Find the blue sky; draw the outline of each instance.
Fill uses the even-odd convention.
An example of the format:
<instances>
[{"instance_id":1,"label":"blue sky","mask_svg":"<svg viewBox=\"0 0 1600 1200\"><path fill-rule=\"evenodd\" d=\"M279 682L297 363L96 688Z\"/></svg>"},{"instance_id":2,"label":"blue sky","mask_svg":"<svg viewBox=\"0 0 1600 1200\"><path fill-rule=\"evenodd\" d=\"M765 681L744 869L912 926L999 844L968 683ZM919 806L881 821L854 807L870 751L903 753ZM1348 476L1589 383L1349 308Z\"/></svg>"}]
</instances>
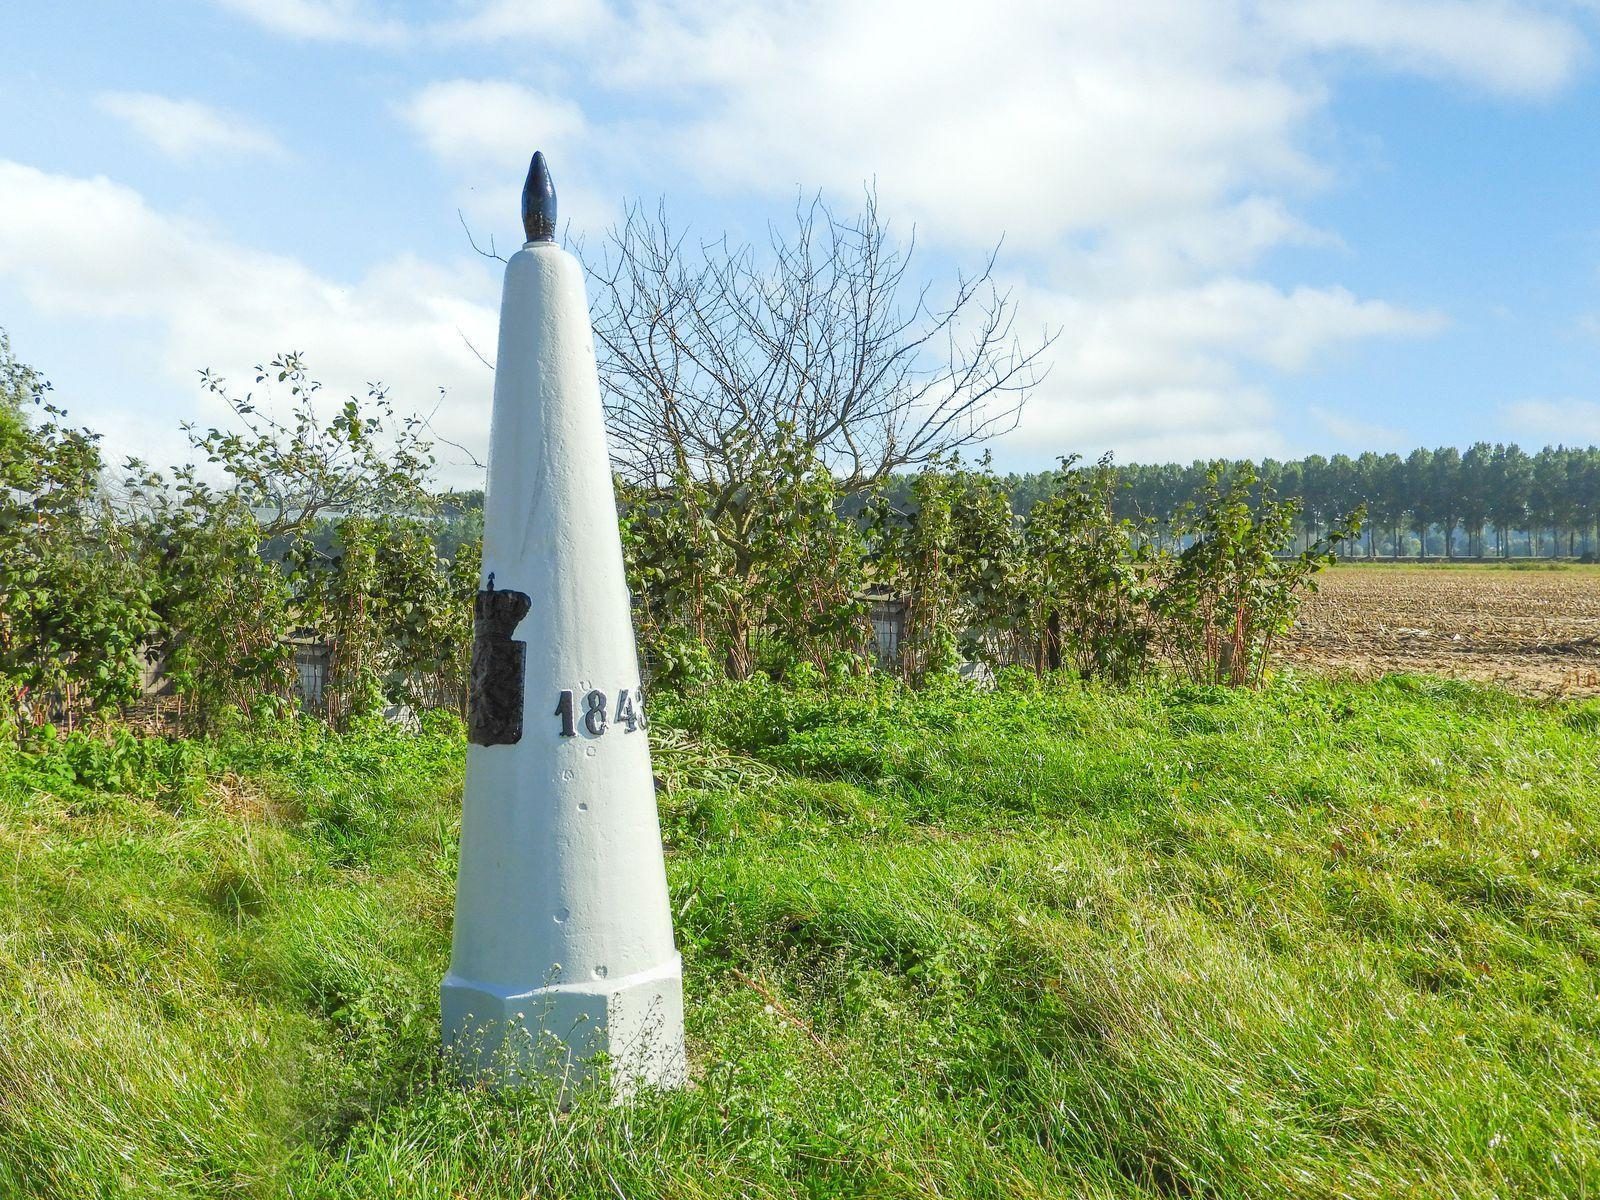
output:
<instances>
[{"instance_id":1,"label":"blue sky","mask_svg":"<svg viewBox=\"0 0 1600 1200\"><path fill-rule=\"evenodd\" d=\"M106 431L109 449L171 460L183 453L178 421L221 419L194 379L204 365L236 378L278 349L300 348L335 391L383 379L402 408L433 410L441 433L481 450L492 378L467 345L493 347L498 270L468 247L456 214L503 246L516 243L520 177L533 147L548 151L572 231L593 245L627 197L665 197L675 220L705 233L758 230L813 187L848 209L870 177L897 228L917 227L921 269L938 282L1006 235L999 267L1027 329L1060 329L1049 376L995 456L1003 467L1042 468L1067 451L1142 459L1377 450L1486 440L1600 441L1600 10L1592 0L1078 0L1050 3L612 3L608 0L452 0L412 5L360 0L152 0L139 6L75 3L11 7L0 19L9 53L0 88L0 324L81 419Z\"/></svg>"}]
</instances>

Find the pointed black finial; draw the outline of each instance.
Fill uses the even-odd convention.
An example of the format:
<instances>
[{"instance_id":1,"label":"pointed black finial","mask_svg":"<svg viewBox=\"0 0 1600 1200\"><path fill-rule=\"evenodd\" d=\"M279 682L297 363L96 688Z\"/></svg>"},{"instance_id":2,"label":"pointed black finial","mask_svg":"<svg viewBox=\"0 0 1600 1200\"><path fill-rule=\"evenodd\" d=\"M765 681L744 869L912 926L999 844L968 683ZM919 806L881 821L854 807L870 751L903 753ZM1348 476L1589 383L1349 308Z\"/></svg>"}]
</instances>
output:
<instances>
[{"instance_id":1,"label":"pointed black finial","mask_svg":"<svg viewBox=\"0 0 1600 1200\"><path fill-rule=\"evenodd\" d=\"M555 190L543 153L537 150L533 155L522 195L522 219L528 242L554 241L557 207Z\"/></svg>"}]
</instances>

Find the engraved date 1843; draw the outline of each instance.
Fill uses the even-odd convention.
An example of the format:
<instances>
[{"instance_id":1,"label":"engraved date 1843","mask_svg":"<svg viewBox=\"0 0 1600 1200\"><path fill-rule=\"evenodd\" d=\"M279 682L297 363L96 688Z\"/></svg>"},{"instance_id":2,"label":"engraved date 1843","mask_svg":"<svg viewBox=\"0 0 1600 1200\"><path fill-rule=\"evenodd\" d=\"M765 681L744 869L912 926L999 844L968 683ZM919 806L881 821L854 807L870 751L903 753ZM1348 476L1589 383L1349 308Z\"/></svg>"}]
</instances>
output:
<instances>
[{"instance_id":1,"label":"engraved date 1843","mask_svg":"<svg viewBox=\"0 0 1600 1200\"><path fill-rule=\"evenodd\" d=\"M642 688L621 688L616 694L614 709L607 693L596 688L580 695L573 690L561 690L553 716L560 718L560 737L575 737L581 730L591 736L597 737L616 727L630 733L648 728Z\"/></svg>"}]
</instances>

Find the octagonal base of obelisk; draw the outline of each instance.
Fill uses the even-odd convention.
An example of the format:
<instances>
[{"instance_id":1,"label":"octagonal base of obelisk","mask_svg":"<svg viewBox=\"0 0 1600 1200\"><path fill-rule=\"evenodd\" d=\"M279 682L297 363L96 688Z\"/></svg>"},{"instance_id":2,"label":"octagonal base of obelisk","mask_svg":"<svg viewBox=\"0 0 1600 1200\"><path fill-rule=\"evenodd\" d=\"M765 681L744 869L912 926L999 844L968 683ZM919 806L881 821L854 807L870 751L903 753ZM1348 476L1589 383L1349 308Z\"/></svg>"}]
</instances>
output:
<instances>
[{"instance_id":1,"label":"octagonal base of obelisk","mask_svg":"<svg viewBox=\"0 0 1600 1200\"><path fill-rule=\"evenodd\" d=\"M604 1080L617 1100L627 1099L641 1087L667 1089L681 1086L687 1080L680 960L675 954L666 964L619 979L554 984L526 991L508 991L448 974L440 988L445 1051L465 1081L500 1087L520 1086L542 1080L558 1083L564 1099L575 1089Z\"/></svg>"}]
</instances>

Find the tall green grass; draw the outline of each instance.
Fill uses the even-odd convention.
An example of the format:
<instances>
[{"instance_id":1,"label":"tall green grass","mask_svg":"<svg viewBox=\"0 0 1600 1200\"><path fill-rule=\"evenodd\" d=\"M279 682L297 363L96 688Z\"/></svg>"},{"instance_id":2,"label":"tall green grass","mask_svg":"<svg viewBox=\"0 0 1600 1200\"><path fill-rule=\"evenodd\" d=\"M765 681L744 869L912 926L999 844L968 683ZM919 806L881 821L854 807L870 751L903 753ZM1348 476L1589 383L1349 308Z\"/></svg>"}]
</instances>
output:
<instances>
[{"instance_id":1,"label":"tall green grass","mask_svg":"<svg viewBox=\"0 0 1600 1200\"><path fill-rule=\"evenodd\" d=\"M1004 677L995 692L789 691L758 683L657 700L662 814L686 982L694 1087L618 1109L590 1096L565 1113L546 1094L496 1095L453 1087L437 1068L435 988L446 964L462 748L459 728L439 720L414 737L373 726L340 737L297 724L201 744L74 740L0 758L0 1196L166 1196L1579 1196L1600 1191L1600 705L1540 706L1462 684L1396 678L1365 685L1286 679L1259 694L1164 686L1114 693Z\"/></svg>"}]
</instances>

